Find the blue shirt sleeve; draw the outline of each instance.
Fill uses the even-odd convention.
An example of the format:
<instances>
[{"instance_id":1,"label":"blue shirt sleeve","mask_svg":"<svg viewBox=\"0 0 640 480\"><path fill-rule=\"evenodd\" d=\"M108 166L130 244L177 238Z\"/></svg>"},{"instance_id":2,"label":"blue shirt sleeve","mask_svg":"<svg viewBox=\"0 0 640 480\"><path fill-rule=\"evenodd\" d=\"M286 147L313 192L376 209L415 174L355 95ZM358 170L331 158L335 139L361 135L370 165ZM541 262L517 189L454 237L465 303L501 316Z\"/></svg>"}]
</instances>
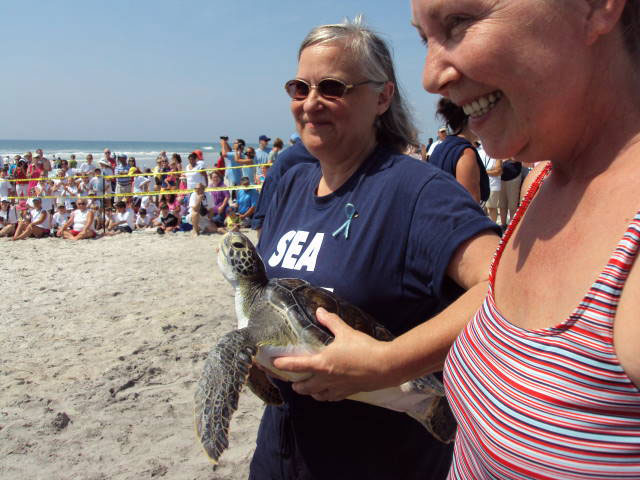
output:
<instances>
[{"instance_id":1,"label":"blue shirt sleeve","mask_svg":"<svg viewBox=\"0 0 640 480\"><path fill-rule=\"evenodd\" d=\"M488 231L500 234L500 228L484 214L479 206L462 186L443 173L439 173L426 182L416 197L407 245L405 280L408 285L427 284L433 295L439 297L443 294L443 285L445 281L447 269L455 252L461 244L482 232ZM489 259L487 259L487 270L489 267Z\"/></svg>"}]
</instances>

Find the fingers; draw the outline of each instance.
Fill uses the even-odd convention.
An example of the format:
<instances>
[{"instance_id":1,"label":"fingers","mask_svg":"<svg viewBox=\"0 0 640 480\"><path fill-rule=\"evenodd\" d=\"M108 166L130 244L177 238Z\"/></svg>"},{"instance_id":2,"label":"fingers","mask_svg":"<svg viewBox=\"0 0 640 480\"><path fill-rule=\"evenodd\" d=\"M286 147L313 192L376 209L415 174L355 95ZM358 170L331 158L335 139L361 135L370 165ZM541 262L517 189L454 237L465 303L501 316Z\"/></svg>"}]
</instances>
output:
<instances>
[{"instance_id":1,"label":"fingers","mask_svg":"<svg viewBox=\"0 0 640 480\"><path fill-rule=\"evenodd\" d=\"M316 367L315 356L291 356L289 357L278 357L273 359L273 363L274 367L280 370L294 372L309 372L315 370Z\"/></svg>"},{"instance_id":2,"label":"fingers","mask_svg":"<svg viewBox=\"0 0 640 480\"><path fill-rule=\"evenodd\" d=\"M316 316L318 320L321 324L325 326L336 336L342 332L349 327L338 315L329 312L320 306L316 311Z\"/></svg>"}]
</instances>

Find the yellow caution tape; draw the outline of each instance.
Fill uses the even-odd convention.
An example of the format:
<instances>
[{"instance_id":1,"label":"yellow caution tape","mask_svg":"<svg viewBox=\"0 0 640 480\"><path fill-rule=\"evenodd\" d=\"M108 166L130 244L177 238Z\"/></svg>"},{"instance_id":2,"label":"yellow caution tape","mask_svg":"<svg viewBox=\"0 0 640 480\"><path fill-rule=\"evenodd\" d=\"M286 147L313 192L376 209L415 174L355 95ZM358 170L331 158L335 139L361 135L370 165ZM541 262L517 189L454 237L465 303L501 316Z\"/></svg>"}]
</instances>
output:
<instances>
[{"instance_id":1,"label":"yellow caution tape","mask_svg":"<svg viewBox=\"0 0 640 480\"><path fill-rule=\"evenodd\" d=\"M143 196L151 196L168 194L181 195L189 194L195 191L195 189L186 189L184 190L163 190L147 192L138 192L114 193L102 195L87 196L83 195L77 195L71 196L67 195L63 196L40 196L36 195L32 196L9 196L8 199L19 200L26 200L34 198L47 199L66 199L70 198L75 199L79 198L94 199L104 199L120 197ZM205 192L218 191L247 190L254 189L258 190L261 189L262 185L250 185L248 186L214 187L210 188L205 188Z\"/></svg>"},{"instance_id":2,"label":"yellow caution tape","mask_svg":"<svg viewBox=\"0 0 640 480\"><path fill-rule=\"evenodd\" d=\"M165 176L179 174L206 172L218 171L222 170L248 168L264 166L271 166L273 163L264 163L260 164L242 165L230 167L211 168L195 170L172 171L160 172L151 172L136 174L108 175L97 175L94 177L108 179L134 177L139 176ZM85 174L86 175L77 175L61 177L42 177L34 178L12 179L5 179L6 181L13 182L21 182L26 183L34 181L53 180L57 180L73 178L85 178L89 175Z\"/></svg>"}]
</instances>

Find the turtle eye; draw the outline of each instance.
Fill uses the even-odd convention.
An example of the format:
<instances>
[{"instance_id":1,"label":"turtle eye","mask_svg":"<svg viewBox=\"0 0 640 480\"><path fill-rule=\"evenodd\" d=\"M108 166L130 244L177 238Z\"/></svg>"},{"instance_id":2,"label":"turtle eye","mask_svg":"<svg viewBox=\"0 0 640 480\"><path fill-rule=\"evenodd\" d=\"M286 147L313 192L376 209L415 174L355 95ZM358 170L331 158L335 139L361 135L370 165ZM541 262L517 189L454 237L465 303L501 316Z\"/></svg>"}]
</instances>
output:
<instances>
[{"instance_id":1,"label":"turtle eye","mask_svg":"<svg viewBox=\"0 0 640 480\"><path fill-rule=\"evenodd\" d=\"M244 248L244 244L240 242L232 242L232 246L237 249L241 249Z\"/></svg>"}]
</instances>

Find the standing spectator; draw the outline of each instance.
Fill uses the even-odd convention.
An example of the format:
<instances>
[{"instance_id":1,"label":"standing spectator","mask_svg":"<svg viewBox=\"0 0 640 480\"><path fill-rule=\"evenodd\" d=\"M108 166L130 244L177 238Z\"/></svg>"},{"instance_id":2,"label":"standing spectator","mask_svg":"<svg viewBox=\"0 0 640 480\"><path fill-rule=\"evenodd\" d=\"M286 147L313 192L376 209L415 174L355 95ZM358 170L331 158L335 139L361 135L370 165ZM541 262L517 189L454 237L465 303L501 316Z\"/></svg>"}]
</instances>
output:
<instances>
[{"instance_id":1,"label":"standing spectator","mask_svg":"<svg viewBox=\"0 0 640 480\"><path fill-rule=\"evenodd\" d=\"M42 208L46 211L52 214L54 209L54 201L50 197L54 196L53 187L54 189L54 181L47 179L43 178L39 180L35 188L35 193L38 197L42 197Z\"/></svg>"},{"instance_id":2,"label":"standing spectator","mask_svg":"<svg viewBox=\"0 0 640 480\"><path fill-rule=\"evenodd\" d=\"M276 138L273 143L273 147L269 153L268 158L268 163L270 163L272 167L274 165L277 160L279 152L284 148L284 144L282 139L280 138Z\"/></svg>"},{"instance_id":3,"label":"standing spectator","mask_svg":"<svg viewBox=\"0 0 640 480\"><path fill-rule=\"evenodd\" d=\"M185 175L186 179L186 185L187 189L191 190L196 188L196 185L201 184L204 186L208 185L207 179L206 172L198 170L204 170L205 166L203 161L198 159L197 153L191 153L188 157L188 164L186 167L186 171Z\"/></svg>"},{"instance_id":4,"label":"standing spectator","mask_svg":"<svg viewBox=\"0 0 640 480\"><path fill-rule=\"evenodd\" d=\"M438 130L437 135L437 139L434 143L432 139L431 140L431 144L428 149L427 152L427 160L428 162L429 158L433 152L433 151L438 145L444 141L447 136L447 129L445 126L441 126Z\"/></svg>"},{"instance_id":5,"label":"standing spectator","mask_svg":"<svg viewBox=\"0 0 640 480\"><path fill-rule=\"evenodd\" d=\"M522 182L522 164L512 159L503 162L503 171L501 179L502 186L499 204L499 211L502 226L504 230L512 220L519 204L520 196L520 189ZM514 178L505 178L505 174L509 174ZM509 166L513 169L511 172ZM518 173L518 167L520 170Z\"/></svg>"},{"instance_id":6,"label":"standing spectator","mask_svg":"<svg viewBox=\"0 0 640 480\"><path fill-rule=\"evenodd\" d=\"M264 164L269 162L269 155L272 150L268 145L271 139L265 135L259 135L259 145L255 152L255 164ZM243 175L253 180L256 176L256 167L252 167L243 169Z\"/></svg>"},{"instance_id":7,"label":"standing spectator","mask_svg":"<svg viewBox=\"0 0 640 480\"><path fill-rule=\"evenodd\" d=\"M488 176L476 149L471 142L477 138L471 131L468 124L468 116L463 109L448 99L442 97L438 103L437 113L447 124L452 133L443 140L433 149L428 162L452 175L471 195L479 203L487 200L490 193Z\"/></svg>"},{"instance_id":8,"label":"standing spectator","mask_svg":"<svg viewBox=\"0 0 640 480\"><path fill-rule=\"evenodd\" d=\"M230 186L236 186L240 184L240 180L242 176L241 168L234 168L240 166L243 160L245 160L244 153L245 143L243 139L238 139L234 142L232 151L225 137L221 137L221 141L222 155L224 155L226 171L225 176L227 180L227 184Z\"/></svg>"},{"instance_id":9,"label":"standing spectator","mask_svg":"<svg viewBox=\"0 0 640 480\"><path fill-rule=\"evenodd\" d=\"M25 179L27 179L27 165L25 160L20 160L17 165L13 172L12 178L17 181L14 182L16 191L16 196L24 198L28 196L28 187L29 181Z\"/></svg>"},{"instance_id":10,"label":"standing spectator","mask_svg":"<svg viewBox=\"0 0 640 480\"><path fill-rule=\"evenodd\" d=\"M93 163L93 155L90 153L86 155L85 160L86 160L80 167L80 171L81 173L89 175L90 174L94 171L95 167Z\"/></svg>"},{"instance_id":11,"label":"standing spectator","mask_svg":"<svg viewBox=\"0 0 640 480\"><path fill-rule=\"evenodd\" d=\"M90 180L90 196L101 197L92 199L91 204L93 205L97 205L101 208L104 208L103 198L106 193L108 193L108 188L110 187L110 183L105 180L100 168L95 168L92 173L92 176Z\"/></svg>"},{"instance_id":12,"label":"standing spectator","mask_svg":"<svg viewBox=\"0 0 640 480\"><path fill-rule=\"evenodd\" d=\"M501 178L502 170L502 161L498 159L494 159L489 156L480 145L478 148L478 153L485 168L486 172L489 177L489 182L490 194L485 204L485 208L490 219L495 222L497 221L497 216L500 198L500 194L502 186Z\"/></svg>"},{"instance_id":13,"label":"standing spectator","mask_svg":"<svg viewBox=\"0 0 640 480\"><path fill-rule=\"evenodd\" d=\"M132 183L131 177L126 176L129 174L129 167L127 164L127 155L123 153L117 153L116 157L118 164L115 169L115 175L125 175L125 176L116 178L116 187L115 194L131 193L131 189Z\"/></svg>"},{"instance_id":14,"label":"standing spectator","mask_svg":"<svg viewBox=\"0 0 640 480\"><path fill-rule=\"evenodd\" d=\"M9 182L8 177L9 175L8 171L9 165L5 164L0 171L0 198L4 198L9 196L10 186L11 182Z\"/></svg>"}]
</instances>

